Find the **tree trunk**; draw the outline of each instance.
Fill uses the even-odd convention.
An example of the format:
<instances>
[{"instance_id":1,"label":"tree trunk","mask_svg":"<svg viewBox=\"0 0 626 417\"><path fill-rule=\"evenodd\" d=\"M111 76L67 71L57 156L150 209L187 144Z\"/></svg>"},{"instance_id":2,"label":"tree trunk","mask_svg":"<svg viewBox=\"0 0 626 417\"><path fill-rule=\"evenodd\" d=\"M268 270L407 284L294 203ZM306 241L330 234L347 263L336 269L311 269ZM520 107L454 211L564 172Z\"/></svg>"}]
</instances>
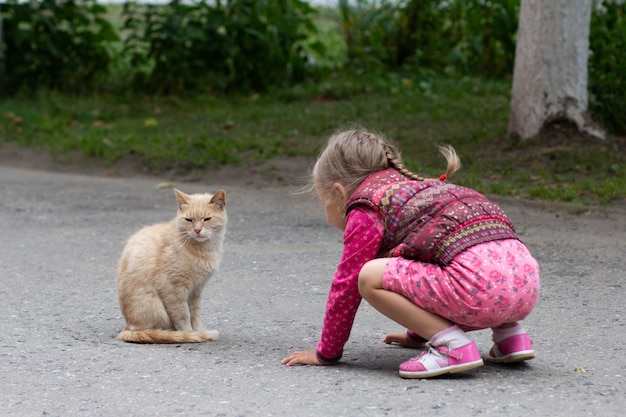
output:
<instances>
[{"instance_id":1,"label":"tree trunk","mask_svg":"<svg viewBox=\"0 0 626 417\"><path fill-rule=\"evenodd\" d=\"M509 135L527 139L537 135L543 126L555 120L566 120L575 124L581 131L603 139L606 134L587 116L588 97L587 88L590 21L593 0L521 0L512 90L511 111L509 123Z\"/></svg>"}]
</instances>

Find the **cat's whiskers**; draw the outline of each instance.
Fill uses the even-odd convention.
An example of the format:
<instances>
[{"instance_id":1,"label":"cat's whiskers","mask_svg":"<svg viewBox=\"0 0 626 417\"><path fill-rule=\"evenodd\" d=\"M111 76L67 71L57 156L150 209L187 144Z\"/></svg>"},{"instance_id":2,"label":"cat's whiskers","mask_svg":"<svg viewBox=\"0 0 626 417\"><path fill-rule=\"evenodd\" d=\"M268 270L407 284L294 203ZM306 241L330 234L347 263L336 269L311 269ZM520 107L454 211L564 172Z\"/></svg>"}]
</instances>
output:
<instances>
[{"instance_id":1,"label":"cat's whiskers","mask_svg":"<svg viewBox=\"0 0 626 417\"><path fill-rule=\"evenodd\" d=\"M182 239L179 240L179 244L177 248L178 249L182 249L193 239L189 234L189 233L185 231L181 231L181 235Z\"/></svg>"}]
</instances>

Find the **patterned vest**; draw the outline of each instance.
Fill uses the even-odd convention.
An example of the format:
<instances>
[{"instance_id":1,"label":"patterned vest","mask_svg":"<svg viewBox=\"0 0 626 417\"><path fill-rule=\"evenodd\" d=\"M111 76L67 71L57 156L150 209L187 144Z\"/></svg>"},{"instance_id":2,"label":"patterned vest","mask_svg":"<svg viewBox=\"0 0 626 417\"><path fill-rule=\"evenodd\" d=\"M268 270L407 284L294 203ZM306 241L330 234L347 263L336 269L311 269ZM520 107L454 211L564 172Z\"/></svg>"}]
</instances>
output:
<instances>
[{"instance_id":1,"label":"patterned vest","mask_svg":"<svg viewBox=\"0 0 626 417\"><path fill-rule=\"evenodd\" d=\"M505 239L518 239L511 222L500 207L472 189L440 181L419 181L411 180L392 168L369 175L348 201L347 212L360 205L366 205L379 211L384 218L385 226L383 244L378 257L402 257L446 266L455 256L472 246L486 242Z\"/></svg>"}]
</instances>

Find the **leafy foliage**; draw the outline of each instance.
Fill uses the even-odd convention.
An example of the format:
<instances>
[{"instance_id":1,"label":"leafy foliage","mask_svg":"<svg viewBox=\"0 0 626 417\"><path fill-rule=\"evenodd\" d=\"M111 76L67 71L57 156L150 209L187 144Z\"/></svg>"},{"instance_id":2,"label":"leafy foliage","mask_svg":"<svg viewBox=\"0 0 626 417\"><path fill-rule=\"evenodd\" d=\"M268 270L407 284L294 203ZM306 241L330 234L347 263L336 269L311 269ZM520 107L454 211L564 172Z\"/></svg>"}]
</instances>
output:
<instances>
[{"instance_id":1,"label":"leafy foliage","mask_svg":"<svg viewBox=\"0 0 626 417\"><path fill-rule=\"evenodd\" d=\"M592 52L589 63L590 109L595 119L602 123L610 130L617 133L626 133L626 80L625 76L626 72L626 2L605 2L602 8L593 14L591 24L590 47Z\"/></svg>"},{"instance_id":2,"label":"leafy foliage","mask_svg":"<svg viewBox=\"0 0 626 417\"><path fill-rule=\"evenodd\" d=\"M2 5L2 12L5 49L4 75L0 79L1 92L12 93L24 88L33 89L42 88L77 91L93 88L99 76L103 76L108 72L111 58L107 45L119 39L109 22L101 17L106 9L92 0L77 1L73 0L60 1L50 0L42 0L34 3L13 1Z\"/></svg>"},{"instance_id":3,"label":"leafy foliage","mask_svg":"<svg viewBox=\"0 0 626 417\"><path fill-rule=\"evenodd\" d=\"M298 0L233 0L210 2L203 0L191 3L175 0L166 5L141 6L135 3L127 3L124 8L125 28L129 33L125 43L125 52L130 55L132 64L140 67L147 86L162 92L179 92L189 90L248 90L259 91L281 84L300 81L307 75L307 57L303 50L303 43L315 28L311 19L314 9L305 2Z\"/></svg>"},{"instance_id":4,"label":"leafy foliage","mask_svg":"<svg viewBox=\"0 0 626 417\"><path fill-rule=\"evenodd\" d=\"M505 77L510 75L513 67L519 0L490 1L486 0L403 0L398 2L391 0L357 0L355 4L348 0L339 0L341 24L348 47L348 59L360 68L373 65L389 69L398 69L404 66L426 68L432 71L445 70L449 73L495 77Z\"/></svg>"},{"instance_id":5,"label":"leafy foliage","mask_svg":"<svg viewBox=\"0 0 626 417\"><path fill-rule=\"evenodd\" d=\"M513 68L520 0L491 1L487 0L459 0L450 3L446 17L450 23L442 35L453 40L454 46L447 56L449 64L461 70L461 74L471 74L498 78L511 76Z\"/></svg>"}]
</instances>

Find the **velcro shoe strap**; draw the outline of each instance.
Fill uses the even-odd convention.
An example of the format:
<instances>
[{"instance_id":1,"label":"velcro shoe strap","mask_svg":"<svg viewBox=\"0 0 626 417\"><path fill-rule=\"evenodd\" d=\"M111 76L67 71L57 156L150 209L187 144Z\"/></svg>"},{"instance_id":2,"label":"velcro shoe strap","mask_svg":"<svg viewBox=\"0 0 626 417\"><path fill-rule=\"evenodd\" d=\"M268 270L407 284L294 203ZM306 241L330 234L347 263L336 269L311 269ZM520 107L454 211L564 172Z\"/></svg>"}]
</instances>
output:
<instances>
[{"instance_id":1,"label":"velcro shoe strap","mask_svg":"<svg viewBox=\"0 0 626 417\"><path fill-rule=\"evenodd\" d=\"M450 357L456 360L461 360L463 356L463 352L459 352L454 350L452 350L447 346L434 346L433 349L435 349L438 353L444 357Z\"/></svg>"}]
</instances>

